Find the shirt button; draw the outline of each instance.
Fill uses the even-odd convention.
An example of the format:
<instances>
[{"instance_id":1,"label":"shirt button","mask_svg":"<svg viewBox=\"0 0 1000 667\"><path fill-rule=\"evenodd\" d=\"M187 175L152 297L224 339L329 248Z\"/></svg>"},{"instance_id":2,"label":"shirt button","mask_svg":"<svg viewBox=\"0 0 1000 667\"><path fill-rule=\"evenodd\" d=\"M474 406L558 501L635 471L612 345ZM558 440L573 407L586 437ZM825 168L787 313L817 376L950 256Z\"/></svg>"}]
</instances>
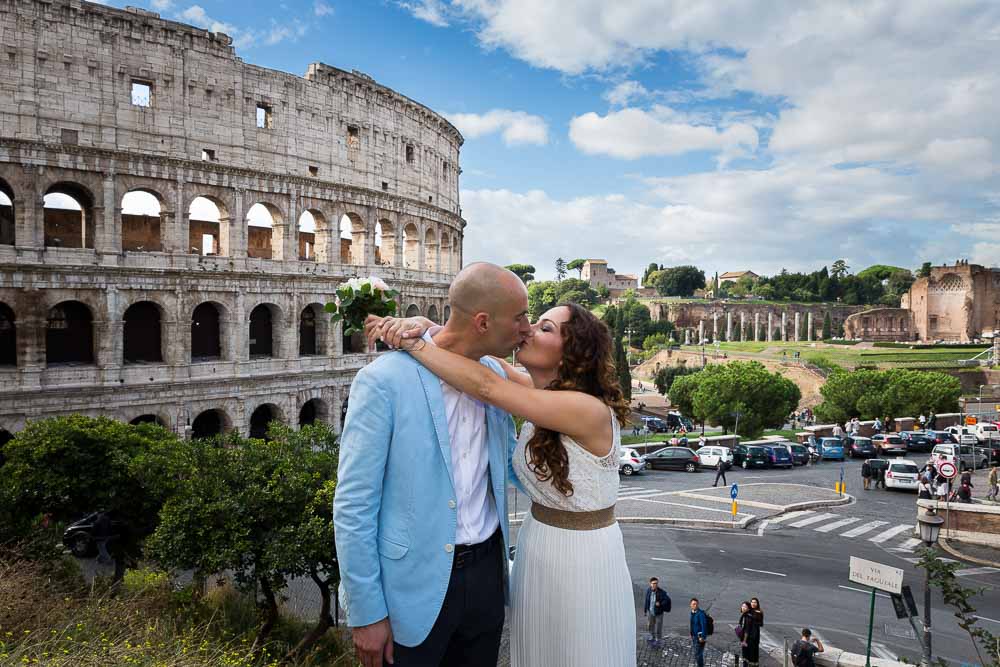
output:
<instances>
[{"instance_id":1,"label":"shirt button","mask_svg":"<svg viewBox=\"0 0 1000 667\"><path fill-rule=\"evenodd\" d=\"M453 500L449 500L448 503L448 507L452 509L456 508L456 502Z\"/></svg>"},{"instance_id":2,"label":"shirt button","mask_svg":"<svg viewBox=\"0 0 1000 667\"><path fill-rule=\"evenodd\" d=\"M454 546L453 545L449 543L444 546L444 550L448 553L450 553L454 550Z\"/></svg>"}]
</instances>

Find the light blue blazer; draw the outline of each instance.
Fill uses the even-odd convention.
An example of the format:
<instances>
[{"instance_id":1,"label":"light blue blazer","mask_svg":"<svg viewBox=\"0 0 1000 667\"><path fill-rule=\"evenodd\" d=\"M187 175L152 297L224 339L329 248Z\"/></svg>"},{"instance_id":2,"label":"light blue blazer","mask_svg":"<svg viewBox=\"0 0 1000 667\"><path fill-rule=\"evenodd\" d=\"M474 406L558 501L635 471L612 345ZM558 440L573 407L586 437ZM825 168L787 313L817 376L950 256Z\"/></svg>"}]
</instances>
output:
<instances>
[{"instance_id":1,"label":"light blue blazer","mask_svg":"<svg viewBox=\"0 0 1000 667\"><path fill-rule=\"evenodd\" d=\"M439 378L403 351L386 353L360 371L353 382L341 440L338 479L334 503L335 539L341 577L341 594L350 627L369 625L388 616L395 641L404 646L418 646L428 636L443 604L451 574L456 536L457 509L453 478L448 427ZM513 422L509 414L487 404L486 411L490 483L504 539L505 555L508 542L506 484L510 458L516 443ZM485 357L480 362L506 378L497 361Z\"/></svg>"}]
</instances>

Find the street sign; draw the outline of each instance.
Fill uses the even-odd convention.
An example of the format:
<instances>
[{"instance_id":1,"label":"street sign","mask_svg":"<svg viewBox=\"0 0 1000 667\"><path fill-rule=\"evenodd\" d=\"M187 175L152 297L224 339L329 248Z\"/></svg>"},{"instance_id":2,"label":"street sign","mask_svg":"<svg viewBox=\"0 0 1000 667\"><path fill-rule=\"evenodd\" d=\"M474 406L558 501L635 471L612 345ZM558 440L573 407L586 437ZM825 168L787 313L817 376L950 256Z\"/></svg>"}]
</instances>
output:
<instances>
[{"instance_id":1,"label":"street sign","mask_svg":"<svg viewBox=\"0 0 1000 667\"><path fill-rule=\"evenodd\" d=\"M735 501L738 495L738 487L737 483L733 483L731 487L730 494L732 499Z\"/></svg>"},{"instance_id":2,"label":"street sign","mask_svg":"<svg viewBox=\"0 0 1000 667\"><path fill-rule=\"evenodd\" d=\"M903 575L903 570L901 569L852 556L850 560L850 580L854 582L890 593L901 594Z\"/></svg>"},{"instance_id":3,"label":"street sign","mask_svg":"<svg viewBox=\"0 0 1000 667\"><path fill-rule=\"evenodd\" d=\"M906 604L908 611L908 617L917 617L918 615L917 607L911 590L907 584L902 587L902 596Z\"/></svg>"},{"instance_id":4,"label":"street sign","mask_svg":"<svg viewBox=\"0 0 1000 667\"><path fill-rule=\"evenodd\" d=\"M973 416L967 416L965 419L965 424L968 426L973 426L977 424L977 418Z\"/></svg>"},{"instance_id":5,"label":"street sign","mask_svg":"<svg viewBox=\"0 0 1000 667\"><path fill-rule=\"evenodd\" d=\"M957 476L958 472L957 466L953 463L949 461L945 461L939 464L938 469L939 474L947 479L951 479Z\"/></svg>"}]
</instances>

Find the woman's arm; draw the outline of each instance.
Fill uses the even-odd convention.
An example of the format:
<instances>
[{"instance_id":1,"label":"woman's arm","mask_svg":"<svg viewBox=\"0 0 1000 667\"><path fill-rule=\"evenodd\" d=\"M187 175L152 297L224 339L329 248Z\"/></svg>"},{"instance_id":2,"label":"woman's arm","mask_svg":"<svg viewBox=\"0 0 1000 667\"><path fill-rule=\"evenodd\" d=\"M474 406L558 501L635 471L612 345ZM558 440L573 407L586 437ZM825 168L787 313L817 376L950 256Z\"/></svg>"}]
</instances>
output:
<instances>
[{"instance_id":1,"label":"woman's arm","mask_svg":"<svg viewBox=\"0 0 1000 667\"><path fill-rule=\"evenodd\" d=\"M527 387L534 387L533 382L528 374L519 370L514 366L502 358L496 357L491 357L494 359L500 364L508 378L512 381Z\"/></svg>"},{"instance_id":2,"label":"woman's arm","mask_svg":"<svg viewBox=\"0 0 1000 667\"><path fill-rule=\"evenodd\" d=\"M509 413L523 417L538 426L570 436L591 453L598 456L605 456L611 451L612 430L608 407L597 398L581 392L540 390L506 380L480 363L423 341L410 341L404 345L419 362L451 386L479 400L501 408Z\"/></svg>"}]
</instances>

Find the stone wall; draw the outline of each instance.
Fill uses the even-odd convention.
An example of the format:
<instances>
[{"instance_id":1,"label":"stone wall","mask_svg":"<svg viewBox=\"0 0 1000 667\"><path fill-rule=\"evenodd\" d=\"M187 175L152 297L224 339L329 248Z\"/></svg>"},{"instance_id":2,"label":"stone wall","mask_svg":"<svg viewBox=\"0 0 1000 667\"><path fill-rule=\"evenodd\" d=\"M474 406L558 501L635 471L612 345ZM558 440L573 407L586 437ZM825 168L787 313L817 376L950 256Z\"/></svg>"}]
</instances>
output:
<instances>
[{"instance_id":1,"label":"stone wall","mask_svg":"<svg viewBox=\"0 0 1000 667\"><path fill-rule=\"evenodd\" d=\"M939 341L969 342L981 337L983 333L1000 330L1000 269L991 269L965 262L959 262L950 266L932 267L930 276L916 279L901 305L911 312L918 339L926 342Z\"/></svg>"},{"instance_id":2,"label":"stone wall","mask_svg":"<svg viewBox=\"0 0 1000 667\"><path fill-rule=\"evenodd\" d=\"M915 340L916 333L912 324L910 311L902 308L878 308L860 312L849 316L845 322L845 338L853 340L878 341L883 341L887 342L896 341L902 342Z\"/></svg>"}]
</instances>

